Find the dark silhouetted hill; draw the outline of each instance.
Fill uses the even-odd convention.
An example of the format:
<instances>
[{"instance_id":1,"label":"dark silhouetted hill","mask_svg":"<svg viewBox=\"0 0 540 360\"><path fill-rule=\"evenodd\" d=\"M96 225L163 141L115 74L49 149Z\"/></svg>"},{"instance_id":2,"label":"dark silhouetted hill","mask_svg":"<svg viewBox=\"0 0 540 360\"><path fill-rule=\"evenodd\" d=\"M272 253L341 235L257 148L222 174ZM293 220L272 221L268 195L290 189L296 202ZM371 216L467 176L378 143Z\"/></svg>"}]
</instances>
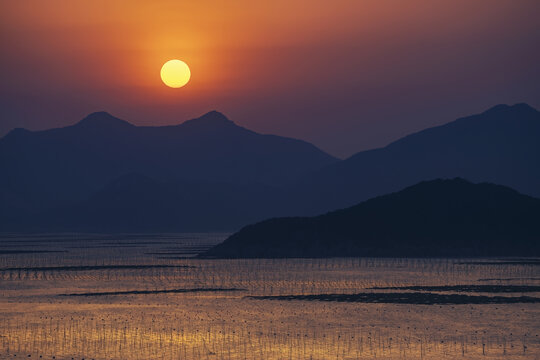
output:
<instances>
[{"instance_id":1,"label":"dark silhouetted hill","mask_svg":"<svg viewBox=\"0 0 540 360\"><path fill-rule=\"evenodd\" d=\"M299 214L311 215L352 205L375 196L386 194L423 181L432 179L461 177L474 182L488 182L508 186L524 194L540 197L540 112L525 104L517 104L512 106L498 105L480 114L462 118L444 125L427 129L400 139L383 148L361 152L343 161L332 164L307 176L291 191L299 200L301 210Z\"/></svg>"},{"instance_id":2,"label":"dark silhouetted hill","mask_svg":"<svg viewBox=\"0 0 540 360\"><path fill-rule=\"evenodd\" d=\"M275 218L245 227L202 255L202 257L235 258L331 257L363 256L374 257L401 257L536 256L540 255L540 200L521 194L507 187L485 183L474 184L458 178L451 180L437 180L422 182L398 192L374 198L349 208L314 217Z\"/></svg>"}]
</instances>

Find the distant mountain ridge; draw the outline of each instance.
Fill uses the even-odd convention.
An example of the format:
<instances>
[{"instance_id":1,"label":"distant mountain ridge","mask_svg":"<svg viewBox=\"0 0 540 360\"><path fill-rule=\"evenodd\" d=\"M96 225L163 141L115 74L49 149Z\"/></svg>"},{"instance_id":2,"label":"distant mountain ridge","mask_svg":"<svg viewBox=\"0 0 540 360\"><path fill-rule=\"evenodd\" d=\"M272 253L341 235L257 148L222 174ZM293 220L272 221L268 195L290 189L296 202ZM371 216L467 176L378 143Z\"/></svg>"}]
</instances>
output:
<instances>
[{"instance_id":1,"label":"distant mountain ridge","mask_svg":"<svg viewBox=\"0 0 540 360\"><path fill-rule=\"evenodd\" d=\"M517 104L512 106L498 105L480 114L465 117L443 125L426 129L404 137L382 148L360 152L343 161L331 164L304 177L293 190L303 207L299 213L312 215L333 209L349 206L372 197L389 193L425 180L460 177L476 182L489 182L508 186L530 196L540 197L540 124L540 112L526 104Z\"/></svg>"},{"instance_id":2,"label":"distant mountain ridge","mask_svg":"<svg viewBox=\"0 0 540 360\"><path fill-rule=\"evenodd\" d=\"M226 182L234 184L245 184L256 183L268 186L279 186L292 181L301 175L338 160L304 141L271 135L262 135L238 126L219 112L213 111L200 117L174 126L152 127L138 127L104 112L93 113L74 125L67 127L35 132L17 129L0 139L0 184L15 202L14 206L43 208L72 204L86 199L119 177L133 173L147 176L158 181L178 181Z\"/></svg>"},{"instance_id":3,"label":"distant mountain ridge","mask_svg":"<svg viewBox=\"0 0 540 360\"><path fill-rule=\"evenodd\" d=\"M507 187L485 183L477 185L459 178L451 180L437 180L422 182L398 192L374 198L348 208L313 217L274 218L245 227L205 253L200 257L225 258L267 258L371 256L394 257L534 256L540 255L540 199L523 195Z\"/></svg>"},{"instance_id":4,"label":"distant mountain ridge","mask_svg":"<svg viewBox=\"0 0 540 360\"><path fill-rule=\"evenodd\" d=\"M246 224L277 216L310 216L353 205L373 197L393 192L425 180L461 177L474 182L490 182L511 187L524 194L540 198L540 113L526 104L498 105L484 112L412 134L379 149L361 152L341 162L304 141L272 135L262 135L239 126L217 111L212 111L198 118L170 126L135 126L104 112L93 113L72 126L42 131L13 130L0 140L0 231L143 231L147 232L176 231L236 230Z\"/></svg>"}]
</instances>

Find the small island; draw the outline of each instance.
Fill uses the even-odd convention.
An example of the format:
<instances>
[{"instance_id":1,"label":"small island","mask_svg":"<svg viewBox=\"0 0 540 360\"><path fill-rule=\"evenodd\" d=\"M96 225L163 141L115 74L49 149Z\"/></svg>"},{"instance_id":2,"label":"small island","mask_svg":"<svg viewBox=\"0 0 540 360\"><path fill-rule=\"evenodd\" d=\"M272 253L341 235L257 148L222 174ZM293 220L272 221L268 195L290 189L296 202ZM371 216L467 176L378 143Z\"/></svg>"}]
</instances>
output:
<instances>
[{"instance_id":1,"label":"small island","mask_svg":"<svg viewBox=\"0 0 540 360\"><path fill-rule=\"evenodd\" d=\"M355 206L314 217L291 217L270 219L245 227L205 253L199 254L200 258L289 258L332 257L469 257L492 256L540 256L540 200L517 192L507 187L487 183L475 184L460 178L425 181L398 192L370 199Z\"/></svg>"}]
</instances>

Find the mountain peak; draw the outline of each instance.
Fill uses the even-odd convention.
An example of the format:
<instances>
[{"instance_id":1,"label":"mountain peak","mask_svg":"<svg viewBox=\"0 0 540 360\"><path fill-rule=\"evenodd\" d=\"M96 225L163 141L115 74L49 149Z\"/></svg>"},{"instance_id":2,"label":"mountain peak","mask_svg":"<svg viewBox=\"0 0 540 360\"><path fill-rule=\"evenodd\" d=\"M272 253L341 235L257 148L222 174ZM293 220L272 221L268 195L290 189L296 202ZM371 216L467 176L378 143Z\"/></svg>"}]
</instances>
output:
<instances>
[{"instance_id":1,"label":"mountain peak","mask_svg":"<svg viewBox=\"0 0 540 360\"><path fill-rule=\"evenodd\" d=\"M15 139L17 139L21 137L31 133L31 131L24 128L15 128L10 131L3 137L0 137L0 140L6 139L10 139L16 141Z\"/></svg>"},{"instance_id":2,"label":"mountain peak","mask_svg":"<svg viewBox=\"0 0 540 360\"><path fill-rule=\"evenodd\" d=\"M485 111L484 114L490 114L506 112L510 111L515 112L536 112L538 111L526 103L518 103L513 105L501 104L495 105L495 106Z\"/></svg>"},{"instance_id":3,"label":"mountain peak","mask_svg":"<svg viewBox=\"0 0 540 360\"><path fill-rule=\"evenodd\" d=\"M75 125L89 127L87 126L96 127L116 127L120 126L127 127L131 127L135 126L128 122L115 117L112 115L104 111L95 112L90 114L84 118L78 123Z\"/></svg>"},{"instance_id":4,"label":"mountain peak","mask_svg":"<svg viewBox=\"0 0 540 360\"><path fill-rule=\"evenodd\" d=\"M231 122L224 114L218 111L214 110L212 110L201 116L199 119L211 119L219 121L227 121Z\"/></svg>"},{"instance_id":5,"label":"mountain peak","mask_svg":"<svg viewBox=\"0 0 540 360\"><path fill-rule=\"evenodd\" d=\"M181 125L186 126L198 126L211 128L216 127L229 126L231 125L236 126L234 122L228 119L225 115L220 112L213 110L197 118L183 122Z\"/></svg>"}]
</instances>

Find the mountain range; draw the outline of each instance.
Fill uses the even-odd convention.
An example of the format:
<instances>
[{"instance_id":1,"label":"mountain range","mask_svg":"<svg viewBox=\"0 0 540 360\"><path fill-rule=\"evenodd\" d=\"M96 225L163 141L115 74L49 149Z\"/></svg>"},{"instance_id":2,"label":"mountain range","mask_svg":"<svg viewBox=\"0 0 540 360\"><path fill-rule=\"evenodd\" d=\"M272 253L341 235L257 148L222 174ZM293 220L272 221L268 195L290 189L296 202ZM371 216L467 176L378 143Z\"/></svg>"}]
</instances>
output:
<instances>
[{"instance_id":1,"label":"mountain range","mask_svg":"<svg viewBox=\"0 0 540 360\"><path fill-rule=\"evenodd\" d=\"M358 153L345 160L339 160L304 141L272 135L259 134L237 125L216 110L178 125L157 127L135 126L104 112L93 113L72 126L42 131L15 129L0 139L0 231L57 231L128 232L236 230L247 224L278 216L308 216L353 205L370 198L396 191L424 180L460 177L476 182L489 182L509 186L524 194L540 197L540 113L526 104L511 105L498 105L480 114L467 117L402 138L383 148Z\"/></svg>"},{"instance_id":2,"label":"mountain range","mask_svg":"<svg viewBox=\"0 0 540 360\"><path fill-rule=\"evenodd\" d=\"M6 231L29 229L40 231L78 230L83 231L138 231L232 229L247 221L259 219L271 210L273 189L291 183L300 176L335 162L335 158L304 141L271 135L262 135L239 126L218 112L214 111L175 126L147 127L135 126L104 112L93 113L74 125L62 128L34 132L16 128L0 140L0 198L2 202L0 224ZM254 212L245 209L256 205L260 201L264 202L264 209Z\"/></svg>"},{"instance_id":3,"label":"mountain range","mask_svg":"<svg viewBox=\"0 0 540 360\"><path fill-rule=\"evenodd\" d=\"M310 174L299 181L294 189L304 207L299 213L313 215L331 210L353 205L370 198L396 191L424 180L459 177L475 182L489 182L510 187L524 194L540 198L540 112L526 104L517 104L512 106L498 105L482 113L458 119L444 125L430 128L404 137L382 148L360 152L343 161L333 163Z\"/></svg>"}]
</instances>

